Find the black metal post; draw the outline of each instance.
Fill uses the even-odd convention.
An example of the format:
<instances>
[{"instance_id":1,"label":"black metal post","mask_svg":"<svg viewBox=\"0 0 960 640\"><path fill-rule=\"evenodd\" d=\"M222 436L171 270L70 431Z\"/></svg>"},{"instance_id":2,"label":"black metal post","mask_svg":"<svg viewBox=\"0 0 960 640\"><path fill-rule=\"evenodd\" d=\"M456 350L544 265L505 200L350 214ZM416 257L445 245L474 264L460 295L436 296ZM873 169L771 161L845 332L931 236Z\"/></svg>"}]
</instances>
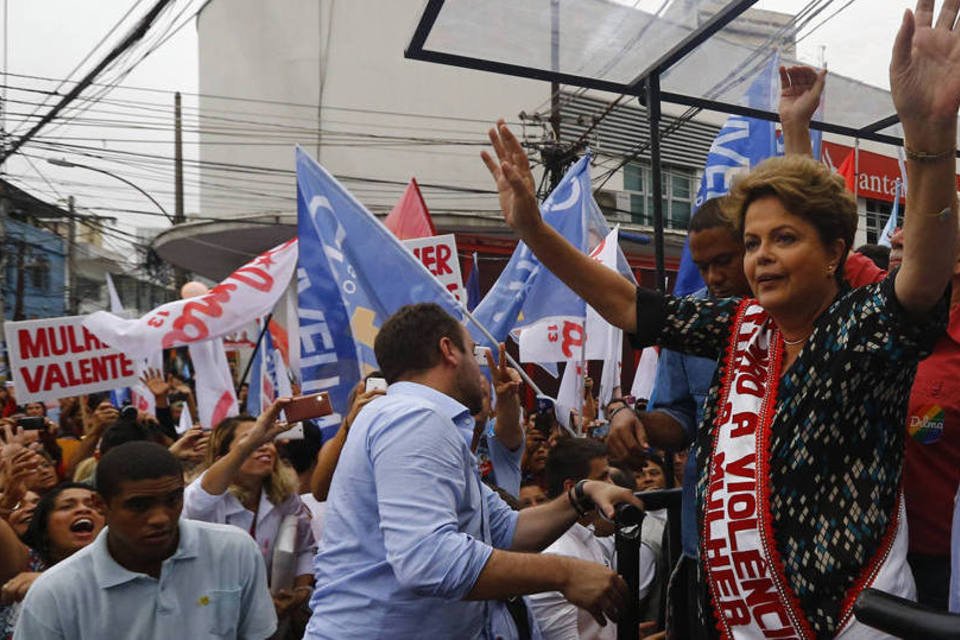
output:
<instances>
[{"instance_id":1,"label":"black metal post","mask_svg":"<svg viewBox=\"0 0 960 640\"><path fill-rule=\"evenodd\" d=\"M238 390L246 381L248 376L253 362L256 356L261 344L266 331L268 330L269 324L272 318L272 310L266 317L262 328L260 332L254 349L249 358L242 376L237 386Z\"/></svg>"},{"instance_id":2,"label":"black metal post","mask_svg":"<svg viewBox=\"0 0 960 640\"><path fill-rule=\"evenodd\" d=\"M664 256L664 239L663 194L661 159L660 132L661 112L660 79L658 75L652 74L646 78L646 104L649 127L653 208L654 239L656 274L656 286L659 291L666 292L666 274Z\"/></svg>"},{"instance_id":3,"label":"black metal post","mask_svg":"<svg viewBox=\"0 0 960 640\"><path fill-rule=\"evenodd\" d=\"M617 640L639 640L639 569L641 536L643 517L643 511L635 510L631 524L617 522L618 526L615 535L615 541L617 557L617 571L626 583L629 598L626 610L621 612L621 616L617 626Z\"/></svg>"}]
</instances>

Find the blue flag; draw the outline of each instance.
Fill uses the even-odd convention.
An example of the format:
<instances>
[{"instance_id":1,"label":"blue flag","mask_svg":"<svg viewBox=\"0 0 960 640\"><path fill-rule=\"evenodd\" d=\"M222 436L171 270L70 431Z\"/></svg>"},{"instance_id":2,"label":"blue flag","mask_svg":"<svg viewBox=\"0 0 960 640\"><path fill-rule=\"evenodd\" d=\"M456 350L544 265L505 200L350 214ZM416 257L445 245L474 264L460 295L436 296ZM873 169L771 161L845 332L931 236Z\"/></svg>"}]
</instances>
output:
<instances>
[{"instance_id":1,"label":"blue flag","mask_svg":"<svg viewBox=\"0 0 960 640\"><path fill-rule=\"evenodd\" d=\"M526 244L519 242L507 265L493 286L473 312L478 321L488 329L497 342L503 342L515 325L532 323L546 315L569 315L578 311L583 316L583 302L543 266ZM589 173L589 155L585 155L569 170L541 207L544 220L581 251L585 250L591 195ZM494 348L486 337L470 326L475 342ZM533 304L526 304L529 297L536 300Z\"/></svg>"},{"instance_id":2,"label":"blue flag","mask_svg":"<svg viewBox=\"0 0 960 640\"><path fill-rule=\"evenodd\" d=\"M735 115L731 115L715 138L708 153L703 176L696 200L697 208L708 199L728 194L733 176L738 172L751 169L763 160L782 153L782 147L776 133L775 122ZM775 110L777 102L779 56L775 55L752 83L746 94L746 106L767 110ZM692 260L688 238L684 244L681 260L673 293L678 296L689 295L705 287L698 270Z\"/></svg>"},{"instance_id":3,"label":"blue flag","mask_svg":"<svg viewBox=\"0 0 960 640\"><path fill-rule=\"evenodd\" d=\"M544 267L524 243L519 242L507 265L496 282L474 311L474 315L480 323L486 326L498 342L503 342L513 329L531 325L548 317L584 317L586 312L585 302ZM589 170L590 157L588 153L571 167L541 207L544 221L585 254L603 240L610 230L592 194ZM618 271L631 280L636 281L626 259L618 247ZM474 339L480 344L491 346L486 338L471 327ZM551 363L538 363L556 377L556 367Z\"/></svg>"},{"instance_id":4,"label":"blue flag","mask_svg":"<svg viewBox=\"0 0 960 640\"><path fill-rule=\"evenodd\" d=\"M338 425L347 408L347 396L363 375L378 368L373 350L374 338L382 323L403 305L422 302L435 302L461 321L463 314L455 298L390 231L357 201L336 179L298 147L296 154L298 197L298 228L300 247L298 278L301 349L301 375L303 394L329 390L336 415L324 419L320 426L328 432Z\"/></svg>"},{"instance_id":5,"label":"blue flag","mask_svg":"<svg viewBox=\"0 0 960 640\"><path fill-rule=\"evenodd\" d=\"M473 311L480 301L479 266L477 252L473 252L472 257L472 268L466 284L467 300L467 307L469 311Z\"/></svg>"},{"instance_id":6,"label":"blue flag","mask_svg":"<svg viewBox=\"0 0 960 640\"><path fill-rule=\"evenodd\" d=\"M891 242L892 236L898 225L899 202L901 197L902 183L898 178L895 182L895 193L891 213L884 228L881 233L877 243L882 246L891 247Z\"/></svg>"}]
</instances>

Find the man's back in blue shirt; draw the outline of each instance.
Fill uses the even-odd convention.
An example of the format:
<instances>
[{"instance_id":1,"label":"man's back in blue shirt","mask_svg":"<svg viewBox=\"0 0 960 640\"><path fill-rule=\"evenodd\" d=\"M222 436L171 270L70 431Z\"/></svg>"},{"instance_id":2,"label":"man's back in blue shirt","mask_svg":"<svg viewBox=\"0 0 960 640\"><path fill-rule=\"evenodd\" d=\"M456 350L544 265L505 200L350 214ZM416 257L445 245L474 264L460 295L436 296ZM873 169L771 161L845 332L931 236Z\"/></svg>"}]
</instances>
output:
<instances>
[{"instance_id":1,"label":"man's back in blue shirt","mask_svg":"<svg viewBox=\"0 0 960 640\"><path fill-rule=\"evenodd\" d=\"M370 403L359 415L343 449L329 495L324 535L315 563L317 588L310 603L313 611L307 638L361 638L478 637L483 631L487 619L485 602L463 600L473 587L494 547L510 547L518 516L478 479L476 461L468 448L474 424L467 408L443 393L417 383L399 382L392 384L387 395Z\"/></svg>"}]
</instances>

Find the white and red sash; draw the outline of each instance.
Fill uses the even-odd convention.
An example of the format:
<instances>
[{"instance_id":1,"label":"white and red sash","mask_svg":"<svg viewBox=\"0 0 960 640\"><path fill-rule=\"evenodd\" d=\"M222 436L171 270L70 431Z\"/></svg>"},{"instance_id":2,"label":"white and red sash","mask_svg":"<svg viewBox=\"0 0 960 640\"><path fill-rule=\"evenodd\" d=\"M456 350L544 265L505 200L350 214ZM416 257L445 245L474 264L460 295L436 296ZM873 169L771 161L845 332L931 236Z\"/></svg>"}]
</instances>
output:
<instances>
[{"instance_id":1,"label":"white and red sash","mask_svg":"<svg viewBox=\"0 0 960 640\"><path fill-rule=\"evenodd\" d=\"M785 577L783 565L774 541L769 497L770 487L769 457L770 447L770 429L775 409L783 352L781 337L772 320L755 301L745 300L739 309L725 360L726 364L709 465L701 550L717 627L723 639L808 639L815 635ZM849 631L850 606L861 589L873 583L882 564L888 557L894 532L898 530L898 520L895 516L880 550L845 599L840 626Z\"/></svg>"}]
</instances>

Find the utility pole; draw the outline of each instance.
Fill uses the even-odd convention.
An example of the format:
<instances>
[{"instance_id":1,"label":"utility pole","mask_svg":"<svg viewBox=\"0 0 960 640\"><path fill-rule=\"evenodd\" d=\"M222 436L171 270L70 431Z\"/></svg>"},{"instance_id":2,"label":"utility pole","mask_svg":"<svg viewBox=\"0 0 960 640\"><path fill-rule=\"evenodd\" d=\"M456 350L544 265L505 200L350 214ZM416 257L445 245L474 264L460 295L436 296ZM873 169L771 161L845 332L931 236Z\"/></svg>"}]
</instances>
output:
<instances>
[{"instance_id":1,"label":"utility pole","mask_svg":"<svg viewBox=\"0 0 960 640\"><path fill-rule=\"evenodd\" d=\"M68 234L67 257L68 279L68 314L77 316L79 301L77 294L76 253L77 227L77 217L75 211L75 201L74 196L70 195L67 200L69 216L68 219Z\"/></svg>"},{"instance_id":2,"label":"utility pole","mask_svg":"<svg viewBox=\"0 0 960 640\"><path fill-rule=\"evenodd\" d=\"M4 182L0 187L0 347L4 344L5 339L4 337L3 326L6 316L6 297L8 293L6 275L6 263L8 252L8 242L6 230L9 202L6 183ZM1 360L4 356L0 348L0 358Z\"/></svg>"},{"instance_id":3,"label":"utility pole","mask_svg":"<svg viewBox=\"0 0 960 640\"><path fill-rule=\"evenodd\" d=\"M572 148L565 148L561 141L561 106L560 83L551 81L551 112L549 120L552 139L544 142L540 151L547 179L544 183L548 189L548 193L554 189L562 179L566 170L576 158L576 150ZM551 70L557 73L560 71L560 0L551 0ZM540 193L539 197L544 198L547 193Z\"/></svg>"},{"instance_id":4,"label":"utility pole","mask_svg":"<svg viewBox=\"0 0 960 640\"><path fill-rule=\"evenodd\" d=\"M12 318L13 321L25 320L24 306L25 284L24 280L26 243L22 236L17 242L17 259L16 263L17 267L14 308Z\"/></svg>"},{"instance_id":5,"label":"utility pole","mask_svg":"<svg viewBox=\"0 0 960 640\"><path fill-rule=\"evenodd\" d=\"M174 123L175 131L175 148L174 152L175 166L175 197L174 224L180 224L185 221L183 183L183 163L181 93L175 92L175 103ZM187 272L179 267L175 267L175 285L178 290L187 282Z\"/></svg>"},{"instance_id":6,"label":"utility pole","mask_svg":"<svg viewBox=\"0 0 960 640\"><path fill-rule=\"evenodd\" d=\"M6 227L9 211L9 202L5 174L5 163L0 160L0 180L4 180L0 187L0 372L7 376L9 370L6 358L6 351L4 325L6 318L6 297L8 293L7 273L6 264L8 251ZM3 31L2 60L3 88L0 92L0 156L6 158L7 138L6 122L7 116L7 93L8 77L7 73L8 31L8 0L3 0L3 18L2 27Z\"/></svg>"}]
</instances>

